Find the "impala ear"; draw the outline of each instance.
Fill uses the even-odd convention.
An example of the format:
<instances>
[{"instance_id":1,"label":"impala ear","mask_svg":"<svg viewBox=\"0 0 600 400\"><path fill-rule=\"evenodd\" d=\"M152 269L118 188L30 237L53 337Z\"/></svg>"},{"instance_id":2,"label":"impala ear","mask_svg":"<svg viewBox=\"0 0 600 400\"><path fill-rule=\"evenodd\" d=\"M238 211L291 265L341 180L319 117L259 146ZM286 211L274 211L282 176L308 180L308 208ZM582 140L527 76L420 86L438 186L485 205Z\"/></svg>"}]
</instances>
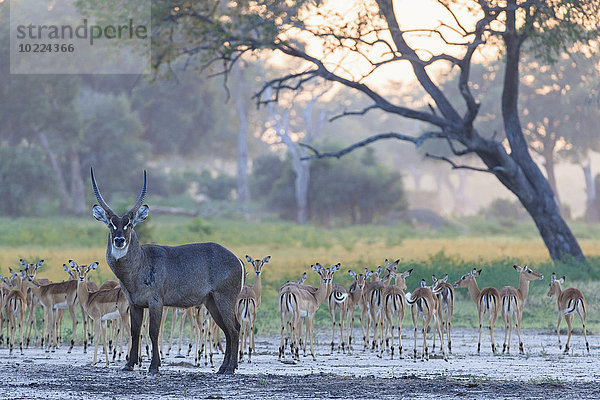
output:
<instances>
[{"instance_id":1,"label":"impala ear","mask_svg":"<svg viewBox=\"0 0 600 400\"><path fill-rule=\"evenodd\" d=\"M109 220L108 216L106 212L102 207L98 205L94 205L93 208L93 215L95 219L106 224L108 227L109 225Z\"/></svg>"},{"instance_id":2,"label":"impala ear","mask_svg":"<svg viewBox=\"0 0 600 400\"><path fill-rule=\"evenodd\" d=\"M73 277L73 273L72 272L66 264L63 264L63 269L72 277Z\"/></svg>"},{"instance_id":3,"label":"impala ear","mask_svg":"<svg viewBox=\"0 0 600 400\"><path fill-rule=\"evenodd\" d=\"M365 276L366 278L370 278L373 274L373 272L366 269L365 270Z\"/></svg>"},{"instance_id":4,"label":"impala ear","mask_svg":"<svg viewBox=\"0 0 600 400\"><path fill-rule=\"evenodd\" d=\"M442 282L447 282L448 278L448 274L445 274L444 279L443 277Z\"/></svg>"},{"instance_id":5,"label":"impala ear","mask_svg":"<svg viewBox=\"0 0 600 400\"><path fill-rule=\"evenodd\" d=\"M263 264L268 263L270 260L271 256L267 256L260 262Z\"/></svg>"},{"instance_id":6,"label":"impala ear","mask_svg":"<svg viewBox=\"0 0 600 400\"><path fill-rule=\"evenodd\" d=\"M69 265L72 267L70 268L77 269L78 266L74 260L69 260Z\"/></svg>"},{"instance_id":7,"label":"impala ear","mask_svg":"<svg viewBox=\"0 0 600 400\"><path fill-rule=\"evenodd\" d=\"M357 275L354 271L350 270L348 273L356 280L358 280L358 276Z\"/></svg>"},{"instance_id":8,"label":"impala ear","mask_svg":"<svg viewBox=\"0 0 600 400\"><path fill-rule=\"evenodd\" d=\"M42 260L39 260L36 264L35 268L36 270L42 266L44 262L43 258Z\"/></svg>"},{"instance_id":9,"label":"impala ear","mask_svg":"<svg viewBox=\"0 0 600 400\"><path fill-rule=\"evenodd\" d=\"M98 262L93 262L88 268L88 270L95 270L98 266Z\"/></svg>"},{"instance_id":10,"label":"impala ear","mask_svg":"<svg viewBox=\"0 0 600 400\"><path fill-rule=\"evenodd\" d=\"M22 265L26 267L28 267L28 265L26 261L22 259L20 259L21 266Z\"/></svg>"},{"instance_id":11,"label":"impala ear","mask_svg":"<svg viewBox=\"0 0 600 400\"><path fill-rule=\"evenodd\" d=\"M405 279L409 276L410 276L413 271L413 269L410 269L408 270L401 275L401 277Z\"/></svg>"},{"instance_id":12,"label":"impala ear","mask_svg":"<svg viewBox=\"0 0 600 400\"><path fill-rule=\"evenodd\" d=\"M518 271L520 272L523 268L517 265L513 265L513 268Z\"/></svg>"},{"instance_id":13,"label":"impala ear","mask_svg":"<svg viewBox=\"0 0 600 400\"><path fill-rule=\"evenodd\" d=\"M432 279L433 283L436 283L438 280L436 276L434 275L432 275Z\"/></svg>"},{"instance_id":14,"label":"impala ear","mask_svg":"<svg viewBox=\"0 0 600 400\"><path fill-rule=\"evenodd\" d=\"M132 220L132 226L135 227L137 223L142 222L148 217L149 213L149 209L148 205L142 205L136 212Z\"/></svg>"},{"instance_id":15,"label":"impala ear","mask_svg":"<svg viewBox=\"0 0 600 400\"><path fill-rule=\"evenodd\" d=\"M249 263L253 263L255 261L248 255L246 255L246 259Z\"/></svg>"},{"instance_id":16,"label":"impala ear","mask_svg":"<svg viewBox=\"0 0 600 400\"><path fill-rule=\"evenodd\" d=\"M558 280L560 284L564 284L564 283L566 279L566 277L564 276L562 277Z\"/></svg>"}]
</instances>

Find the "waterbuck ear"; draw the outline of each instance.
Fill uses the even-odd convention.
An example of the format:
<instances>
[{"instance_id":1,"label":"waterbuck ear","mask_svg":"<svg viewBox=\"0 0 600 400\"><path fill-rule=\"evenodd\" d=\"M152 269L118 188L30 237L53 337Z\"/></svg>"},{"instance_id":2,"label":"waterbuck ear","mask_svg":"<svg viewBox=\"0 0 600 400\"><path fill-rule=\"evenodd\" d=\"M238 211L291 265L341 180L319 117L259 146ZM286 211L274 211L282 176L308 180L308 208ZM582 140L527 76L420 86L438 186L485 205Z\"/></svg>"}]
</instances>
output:
<instances>
[{"instance_id":1,"label":"waterbuck ear","mask_svg":"<svg viewBox=\"0 0 600 400\"><path fill-rule=\"evenodd\" d=\"M266 256L261 262L261 264L264 264L270 261L271 256Z\"/></svg>"},{"instance_id":2,"label":"waterbuck ear","mask_svg":"<svg viewBox=\"0 0 600 400\"><path fill-rule=\"evenodd\" d=\"M102 207L98 205L94 205L93 208L93 215L95 219L101 222L104 222L108 227L109 225L109 220L108 216L105 211Z\"/></svg>"},{"instance_id":3,"label":"waterbuck ear","mask_svg":"<svg viewBox=\"0 0 600 400\"><path fill-rule=\"evenodd\" d=\"M134 228L136 224L143 221L148 217L149 213L149 207L146 205L142 205L136 212L134 217L132 219L132 225Z\"/></svg>"}]
</instances>

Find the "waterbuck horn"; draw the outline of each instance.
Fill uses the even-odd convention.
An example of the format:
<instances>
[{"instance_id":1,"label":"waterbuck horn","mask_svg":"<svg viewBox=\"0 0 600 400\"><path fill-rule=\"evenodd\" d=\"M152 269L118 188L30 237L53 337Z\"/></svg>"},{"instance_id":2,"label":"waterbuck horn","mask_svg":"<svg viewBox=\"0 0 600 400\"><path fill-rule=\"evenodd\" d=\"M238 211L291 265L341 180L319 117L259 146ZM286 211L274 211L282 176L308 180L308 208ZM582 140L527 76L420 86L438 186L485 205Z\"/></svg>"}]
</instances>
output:
<instances>
[{"instance_id":1,"label":"waterbuck horn","mask_svg":"<svg viewBox=\"0 0 600 400\"><path fill-rule=\"evenodd\" d=\"M96 183L93 172L93 168L91 168L91 177L93 189L100 206L108 213L111 215L115 215L115 214L110 208L104 200L101 195Z\"/></svg>"},{"instance_id":2,"label":"waterbuck horn","mask_svg":"<svg viewBox=\"0 0 600 400\"><path fill-rule=\"evenodd\" d=\"M144 180L142 189L139 197L136 203L135 204L128 212L129 215L133 215L141 206L145 197L147 189L146 169L145 171L144 169Z\"/></svg>"}]
</instances>

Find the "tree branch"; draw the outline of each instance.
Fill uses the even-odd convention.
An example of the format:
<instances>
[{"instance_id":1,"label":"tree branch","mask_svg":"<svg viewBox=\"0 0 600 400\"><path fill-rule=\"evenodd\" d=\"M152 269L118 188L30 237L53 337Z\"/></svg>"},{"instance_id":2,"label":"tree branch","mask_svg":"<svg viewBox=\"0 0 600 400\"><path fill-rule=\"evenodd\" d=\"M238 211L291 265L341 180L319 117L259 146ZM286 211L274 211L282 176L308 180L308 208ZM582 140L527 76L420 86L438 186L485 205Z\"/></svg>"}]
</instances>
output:
<instances>
[{"instance_id":1,"label":"tree branch","mask_svg":"<svg viewBox=\"0 0 600 400\"><path fill-rule=\"evenodd\" d=\"M457 164L453 161L445 156L441 156L433 155L429 153L425 153L425 157L433 159L438 160L444 161L448 163L452 166L452 169L464 169L482 172L490 173L495 175L498 168L490 169Z\"/></svg>"},{"instance_id":2,"label":"tree branch","mask_svg":"<svg viewBox=\"0 0 600 400\"><path fill-rule=\"evenodd\" d=\"M396 133L385 133L372 136L336 152L322 153L310 145L303 143L298 144L312 151L314 155L301 158L305 160L323 158L339 158L355 150L368 145L374 142L385 139L395 139L403 141L407 141L413 143L416 147L420 147L424 141L434 138L444 138L449 135L440 131L429 131L431 132L426 132L417 137Z\"/></svg>"}]
</instances>

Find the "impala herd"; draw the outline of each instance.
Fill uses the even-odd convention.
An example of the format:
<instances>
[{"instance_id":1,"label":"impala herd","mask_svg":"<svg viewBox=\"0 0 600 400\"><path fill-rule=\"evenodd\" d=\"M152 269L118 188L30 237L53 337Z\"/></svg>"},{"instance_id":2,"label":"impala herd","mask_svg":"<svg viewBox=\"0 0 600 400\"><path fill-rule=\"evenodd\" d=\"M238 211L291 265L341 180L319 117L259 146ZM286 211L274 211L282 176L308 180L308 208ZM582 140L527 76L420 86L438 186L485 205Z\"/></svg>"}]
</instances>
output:
<instances>
[{"instance_id":1,"label":"impala herd","mask_svg":"<svg viewBox=\"0 0 600 400\"><path fill-rule=\"evenodd\" d=\"M340 263L327 268L318 263L311 267L321 278L318 288L304 284L306 273L297 281L286 282L279 291L279 304L281 324L280 360L286 362L287 352L294 363L300 359L300 348L306 356L309 344L311 357L315 360L314 341L314 320L317 309L326 301L332 321L331 352L336 350L336 333L338 338L337 351L348 352L352 350L356 310L359 317L364 350L369 348L382 358L385 351L392 357L403 357L402 326L406 310L409 306L414 330L413 358L418 359L417 338L420 330L422 337L421 359L429 359L430 353L427 341L428 327L433 329L433 349L435 353L437 337L443 360L452 351L451 330L455 293L455 288L467 288L478 312L479 326L478 354L480 350L483 325L489 327L492 353L497 351L493 330L499 311L504 322L505 332L502 353L510 352L513 321L516 328L520 353L524 353L521 331L522 316L530 281L543 279L542 275L527 267L513 266L519 274L519 288L505 286L499 290L491 287L479 289L476 279L482 271L474 269L460 278L454 285L447 282L448 274L441 279L433 275L431 287L422 279L421 286L406 294L406 279L414 270L398 271L398 261L386 263L375 271L347 272L354 279L349 288L333 283L333 276L340 268ZM99 264L79 265L73 260L63 266L70 279L56 284L35 275L43 264L43 260L30 264L21 259L23 268L2 279L0 302L0 346L4 341L4 322L7 322L6 343L11 355L17 342L21 355L30 344L31 334L38 341L36 307L40 305L44 311L39 345L53 353L61 340L62 313L67 309L72 317L72 332L76 332L78 321L76 311L81 310L84 330L83 351L87 351L88 340L95 344L93 366L97 363L98 346L102 343L107 367L112 354L113 361L123 353L123 344L126 340L131 350L129 302L117 281L107 281L99 287L87 279ZM213 353L222 348L218 326L205 306L184 308L166 307L162 315L160 334L160 354L163 355L163 327L169 308L172 313L170 341L166 355L170 353L174 343L176 326L179 318L178 357L182 357L182 332L185 320L190 319L192 336L187 349L188 356L194 348L195 365L213 363ZM270 261L270 256L259 259L245 256L254 273L254 283L242 286L235 307L236 317L240 324L239 360L251 362L255 347L256 316L261 300L263 267ZM568 337L563 352L569 352L573 318L576 314L582 322L586 348L589 353L586 329L586 304L582 292L573 288L561 289L566 277L558 279L552 273L548 297L556 295L558 307L557 334L560 348L560 322L564 316L568 326ZM107 321L112 327L107 347ZM71 335L68 352L73 348L75 335ZM148 343L148 324L144 324L146 337Z\"/></svg>"}]
</instances>

